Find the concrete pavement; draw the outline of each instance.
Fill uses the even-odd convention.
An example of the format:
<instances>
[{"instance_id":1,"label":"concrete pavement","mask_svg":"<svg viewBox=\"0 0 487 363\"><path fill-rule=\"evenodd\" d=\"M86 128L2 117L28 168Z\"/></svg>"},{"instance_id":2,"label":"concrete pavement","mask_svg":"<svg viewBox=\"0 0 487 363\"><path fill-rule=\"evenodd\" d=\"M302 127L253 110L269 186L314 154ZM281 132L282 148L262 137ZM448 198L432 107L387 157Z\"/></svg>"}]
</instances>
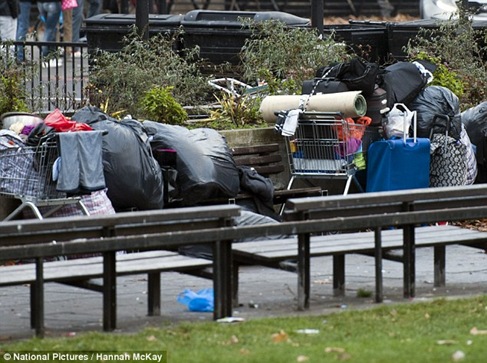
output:
<instances>
[{"instance_id":1,"label":"concrete pavement","mask_svg":"<svg viewBox=\"0 0 487 363\"><path fill-rule=\"evenodd\" d=\"M325 314L352 309L364 309L379 306L373 300L373 296L366 298L357 298L357 289L375 292L374 261L372 257L350 254L346 259L346 297L333 297L332 284L332 257L312 258L312 291L309 311L301 312L296 310L297 275L291 272L269 269L258 266L243 266L240 275L240 306L234 310L234 315L247 320L268 317L314 314ZM195 291L212 286L210 280L176 273L163 273L161 280L162 301L161 316L147 317L147 279L145 274L118 278L118 332L135 332L149 326L158 326L181 321L212 321L212 314L188 312L185 306L177 302L177 297L186 287ZM433 283L433 250L429 248L418 249L416 255L416 297L410 301L425 301L438 297L457 297L487 294L487 254L482 250L461 246L448 246L447 251L446 276L447 284L445 288L434 288ZM46 317L46 336L73 336L82 331L102 331L102 294L52 283L46 285L45 298ZM0 288L0 342L32 337L34 333L30 325L29 286ZM385 260L383 264L384 286L384 304L404 303L409 301L402 297L402 264Z\"/></svg>"}]
</instances>

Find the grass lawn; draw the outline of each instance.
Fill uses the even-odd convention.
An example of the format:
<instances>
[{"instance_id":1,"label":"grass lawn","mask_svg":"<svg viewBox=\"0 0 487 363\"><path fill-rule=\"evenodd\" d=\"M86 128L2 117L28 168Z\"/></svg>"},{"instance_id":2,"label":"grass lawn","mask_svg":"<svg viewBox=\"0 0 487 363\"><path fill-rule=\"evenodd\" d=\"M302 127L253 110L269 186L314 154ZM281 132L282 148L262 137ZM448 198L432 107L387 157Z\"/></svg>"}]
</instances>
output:
<instances>
[{"instance_id":1,"label":"grass lawn","mask_svg":"<svg viewBox=\"0 0 487 363\"><path fill-rule=\"evenodd\" d=\"M0 345L0 351L10 353L26 351L50 352L49 361L62 361L53 359L53 352L88 353L88 361L112 362L122 360L120 355L91 356L91 352L110 354L118 352L152 352L150 358L157 359L157 354L164 353L163 362L304 362L404 363L487 362L487 295L472 298L452 299L441 299L430 302L384 305L368 310L345 311L328 315L269 319L263 318L234 323L196 322L162 326L158 329L147 329L136 334L106 333L86 333L70 338L59 338L33 339ZM4 362L4 355L0 354L0 362ZM130 354L131 359L126 361L138 361Z\"/></svg>"}]
</instances>

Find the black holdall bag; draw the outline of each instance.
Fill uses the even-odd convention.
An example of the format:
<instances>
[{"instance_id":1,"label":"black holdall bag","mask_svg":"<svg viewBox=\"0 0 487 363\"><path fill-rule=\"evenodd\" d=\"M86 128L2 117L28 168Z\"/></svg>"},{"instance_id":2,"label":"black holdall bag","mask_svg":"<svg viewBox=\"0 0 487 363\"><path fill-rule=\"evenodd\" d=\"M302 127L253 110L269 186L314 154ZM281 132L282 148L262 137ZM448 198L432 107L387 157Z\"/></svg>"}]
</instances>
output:
<instances>
[{"instance_id":1,"label":"black holdall bag","mask_svg":"<svg viewBox=\"0 0 487 363\"><path fill-rule=\"evenodd\" d=\"M378 76L378 83L380 87L386 90L387 94L387 100L388 107L392 108L395 103L403 103L407 105L414 100L427 85L430 81L430 77L436 68L435 64L422 60L418 60L413 62L407 62L405 61L397 62L382 69ZM415 63L420 64L424 69L423 73Z\"/></svg>"},{"instance_id":2,"label":"black holdall bag","mask_svg":"<svg viewBox=\"0 0 487 363\"><path fill-rule=\"evenodd\" d=\"M316 77L319 78L326 74L330 77L343 82L350 91L361 91L364 96L371 95L375 90L377 76L379 72L379 66L377 63L367 62L357 57L347 62L340 63L318 69L316 73Z\"/></svg>"},{"instance_id":3,"label":"black holdall bag","mask_svg":"<svg viewBox=\"0 0 487 363\"><path fill-rule=\"evenodd\" d=\"M341 81L331 78L316 78L312 80L304 80L302 87L302 94L309 94L313 95L320 94L336 93L349 91L349 90L345 83Z\"/></svg>"}]
</instances>

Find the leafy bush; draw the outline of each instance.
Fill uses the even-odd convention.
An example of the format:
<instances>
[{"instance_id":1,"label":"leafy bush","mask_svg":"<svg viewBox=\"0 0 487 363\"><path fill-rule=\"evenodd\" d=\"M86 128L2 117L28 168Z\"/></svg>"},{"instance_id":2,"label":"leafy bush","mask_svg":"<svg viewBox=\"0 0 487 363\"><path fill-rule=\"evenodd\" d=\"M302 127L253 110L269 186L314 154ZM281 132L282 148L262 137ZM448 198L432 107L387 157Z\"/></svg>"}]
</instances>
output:
<instances>
[{"instance_id":1,"label":"leafy bush","mask_svg":"<svg viewBox=\"0 0 487 363\"><path fill-rule=\"evenodd\" d=\"M29 110L25 100L26 100L26 89L24 86L23 80L26 75L23 68L15 63L15 59L11 54L7 54L3 48L0 54L0 115L7 112L28 112Z\"/></svg>"},{"instance_id":2,"label":"leafy bush","mask_svg":"<svg viewBox=\"0 0 487 363\"><path fill-rule=\"evenodd\" d=\"M448 69L446 65L442 63L441 59L437 57L433 57L429 56L423 52L422 52L417 55L416 59L424 60L428 61L436 65L437 67L433 74L433 80L430 85L442 86L447 88L453 92L458 98L462 97L465 91L463 82L455 71Z\"/></svg>"},{"instance_id":3,"label":"leafy bush","mask_svg":"<svg viewBox=\"0 0 487 363\"><path fill-rule=\"evenodd\" d=\"M270 94L289 94L300 93L303 81L313 78L318 68L325 65L346 60L351 56L347 52L348 48L343 44L335 41L333 37L321 39L316 29L312 28L288 27L283 23L275 20L270 20L263 22L250 22L251 36L246 41L240 55L243 69L243 77L246 82L253 84L258 80L267 82Z\"/></svg>"},{"instance_id":4,"label":"leafy bush","mask_svg":"<svg viewBox=\"0 0 487 363\"><path fill-rule=\"evenodd\" d=\"M182 125L188 118L188 114L180 104L176 101L172 95L172 91L174 87L169 86L167 87L155 87L145 93L140 102L141 116L159 122L176 125Z\"/></svg>"},{"instance_id":5,"label":"leafy bush","mask_svg":"<svg viewBox=\"0 0 487 363\"><path fill-rule=\"evenodd\" d=\"M173 98L181 105L196 105L204 101L208 96L209 87L207 77L202 75L199 69L199 62L196 58L198 48L187 50L183 53L178 50L181 32L179 31L171 35L160 34L151 36L149 40L143 40L136 32L134 28L124 40L124 46L118 53L111 53L103 50L97 55L90 71L90 84L88 88L90 103L97 105L105 105L106 112L111 114L118 113L127 113L137 117L140 112L139 108L141 99L146 92L155 87L173 87Z\"/></svg>"},{"instance_id":6,"label":"leafy bush","mask_svg":"<svg viewBox=\"0 0 487 363\"><path fill-rule=\"evenodd\" d=\"M245 95L238 97L223 92L220 97L216 97L220 108L214 110L210 112L210 118L207 126L217 129L227 129L244 128L264 126L268 126L261 116L259 109L261 98L253 95Z\"/></svg>"},{"instance_id":7,"label":"leafy bush","mask_svg":"<svg viewBox=\"0 0 487 363\"><path fill-rule=\"evenodd\" d=\"M447 87L459 97L461 110L475 106L486 99L487 93L487 69L485 61L487 56L487 49L486 42L487 38L485 29L474 29L472 22L468 17L461 17L453 19L440 23L437 29L421 29L415 37L409 41L406 51L410 59L420 58L430 60L439 67L435 75L435 84Z\"/></svg>"}]
</instances>

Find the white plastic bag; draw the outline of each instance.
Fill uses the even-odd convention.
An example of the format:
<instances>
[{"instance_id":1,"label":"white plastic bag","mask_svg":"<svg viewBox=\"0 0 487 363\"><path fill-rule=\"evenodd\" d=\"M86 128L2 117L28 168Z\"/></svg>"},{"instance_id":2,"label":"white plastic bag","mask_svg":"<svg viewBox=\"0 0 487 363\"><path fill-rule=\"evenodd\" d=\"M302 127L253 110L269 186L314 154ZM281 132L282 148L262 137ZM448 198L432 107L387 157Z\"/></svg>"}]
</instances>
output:
<instances>
[{"instance_id":1,"label":"white plastic bag","mask_svg":"<svg viewBox=\"0 0 487 363\"><path fill-rule=\"evenodd\" d=\"M412 111L407 108L404 104L400 103L396 103L393 107L389 112L385 114L383 121L383 127L385 134L388 139L395 137L406 138L409 134L409 129L413 123L413 127L415 122L416 111Z\"/></svg>"}]
</instances>

